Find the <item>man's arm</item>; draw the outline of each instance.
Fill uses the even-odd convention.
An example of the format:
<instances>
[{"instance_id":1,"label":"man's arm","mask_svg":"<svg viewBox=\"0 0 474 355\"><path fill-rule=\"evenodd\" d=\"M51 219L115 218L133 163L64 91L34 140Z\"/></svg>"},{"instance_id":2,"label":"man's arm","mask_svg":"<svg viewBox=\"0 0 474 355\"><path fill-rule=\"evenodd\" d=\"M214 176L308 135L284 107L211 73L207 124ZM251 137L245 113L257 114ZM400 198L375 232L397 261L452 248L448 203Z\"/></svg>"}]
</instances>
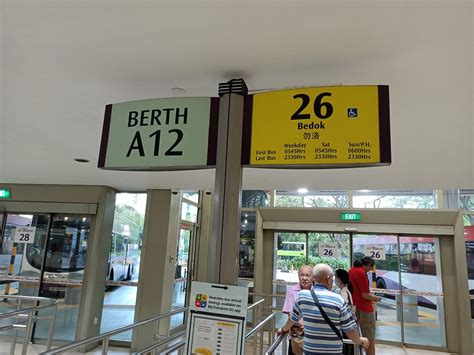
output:
<instances>
[{"instance_id":1,"label":"man's arm","mask_svg":"<svg viewBox=\"0 0 474 355\"><path fill-rule=\"evenodd\" d=\"M358 333L354 330L352 330L350 331L345 333L348 338L353 341L353 343L357 346L362 346L366 349L368 349L370 342L367 338L363 337L360 337Z\"/></svg>"},{"instance_id":2,"label":"man's arm","mask_svg":"<svg viewBox=\"0 0 474 355\"><path fill-rule=\"evenodd\" d=\"M378 302L382 299L381 298L370 293L370 290L369 285L366 279L359 277L357 277L351 281L354 287L358 289L363 299L368 300L366 301Z\"/></svg>"},{"instance_id":3,"label":"man's arm","mask_svg":"<svg viewBox=\"0 0 474 355\"><path fill-rule=\"evenodd\" d=\"M362 298L364 298L366 300L374 302L379 302L381 299L381 297L373 295L374 294L368 293L361 293Z\"/></svg>"}]
</instances>

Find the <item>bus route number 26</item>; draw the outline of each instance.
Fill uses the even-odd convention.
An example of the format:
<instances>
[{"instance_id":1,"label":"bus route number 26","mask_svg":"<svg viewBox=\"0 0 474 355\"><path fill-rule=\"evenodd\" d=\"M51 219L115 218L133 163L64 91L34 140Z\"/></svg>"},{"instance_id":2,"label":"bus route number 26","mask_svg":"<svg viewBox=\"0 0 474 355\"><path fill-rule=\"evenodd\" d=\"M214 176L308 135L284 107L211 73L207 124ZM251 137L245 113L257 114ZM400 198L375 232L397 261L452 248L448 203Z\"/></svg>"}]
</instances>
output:
<instances>
[{"instance_id":1,"label":"bus route number 26","mask_svg":"<svg viewBox=\"0 0 474 355\"><path fill-rule=\"evenodd\" d=\"M385 250L385 246L381 246L367 245L365 248L364 254L374 259L375 260L386 260Z\"/></svg>"},{"instance_id":2,"label":"bus route number 26","mask_svg":"<svg viewBox=\"0 0 474 355\"><path fill-rule=\"evenodd\" d=\"M339 257L338 248L337 244L333 243L320 243L319 248L319 256L326 257Z\"/></svg>"}]
</instances>

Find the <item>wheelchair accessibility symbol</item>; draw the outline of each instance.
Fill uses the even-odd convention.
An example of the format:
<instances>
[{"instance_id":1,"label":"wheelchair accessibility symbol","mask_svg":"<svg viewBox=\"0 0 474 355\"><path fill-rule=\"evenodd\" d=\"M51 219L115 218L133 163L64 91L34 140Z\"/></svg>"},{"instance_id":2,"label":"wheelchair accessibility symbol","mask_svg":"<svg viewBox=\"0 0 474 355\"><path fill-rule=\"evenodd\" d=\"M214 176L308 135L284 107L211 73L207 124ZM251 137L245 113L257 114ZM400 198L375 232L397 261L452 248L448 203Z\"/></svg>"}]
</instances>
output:
<instances>
[{"instance_id":1,"label":"wheelchair accessibility symbol","mask_svg":"<svg viewBox=\"0 0 474 355\"><path fill-rule=\"evenodd\" d=\"M357 118L358 116L358 109L356 108L348 108L347 111L347 117L350 118Z\"/></svg>"}]
</instances>

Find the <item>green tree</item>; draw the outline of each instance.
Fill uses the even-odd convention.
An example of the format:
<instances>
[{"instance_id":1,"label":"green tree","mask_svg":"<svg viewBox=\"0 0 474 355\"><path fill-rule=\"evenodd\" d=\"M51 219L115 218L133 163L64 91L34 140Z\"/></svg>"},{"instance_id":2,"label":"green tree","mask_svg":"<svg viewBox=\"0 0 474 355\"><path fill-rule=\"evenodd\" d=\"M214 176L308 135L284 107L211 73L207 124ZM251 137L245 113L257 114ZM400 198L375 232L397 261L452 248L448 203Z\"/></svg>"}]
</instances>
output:
<instances>
[{"instance_id":1,"label":"green tree","mask_svg":"<svg viewBox=\"0 0 474 355\"><path fill-rule=\"evenodd\" d=\"M139 213L136 209L131 206L125 205L120 205L115 208L114 220L113 225L113 231L119 234L129 233L129 236L131 239L129 243L138 243L141 241L144 221L144 216Z\"/></svg>"}]
</instances>

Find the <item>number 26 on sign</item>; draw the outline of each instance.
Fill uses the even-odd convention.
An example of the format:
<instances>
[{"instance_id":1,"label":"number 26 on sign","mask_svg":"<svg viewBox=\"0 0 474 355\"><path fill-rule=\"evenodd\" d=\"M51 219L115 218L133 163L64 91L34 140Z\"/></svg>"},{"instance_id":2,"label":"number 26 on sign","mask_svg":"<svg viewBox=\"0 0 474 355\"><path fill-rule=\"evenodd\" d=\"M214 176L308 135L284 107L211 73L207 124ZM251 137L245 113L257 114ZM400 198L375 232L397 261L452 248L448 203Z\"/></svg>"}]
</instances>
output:
<instances>
[{"instance_id":1,"label":"number 26 on sign","mask_svg":"<svg viewBox=\"0 0 474 355\"><path fill-rule=\"evenodd\" d=\"M372 245L366 245L364 251L364 255L372 258L375 260L386 260L385 247L386 246Z\"/></svg>"}]
</instances>

